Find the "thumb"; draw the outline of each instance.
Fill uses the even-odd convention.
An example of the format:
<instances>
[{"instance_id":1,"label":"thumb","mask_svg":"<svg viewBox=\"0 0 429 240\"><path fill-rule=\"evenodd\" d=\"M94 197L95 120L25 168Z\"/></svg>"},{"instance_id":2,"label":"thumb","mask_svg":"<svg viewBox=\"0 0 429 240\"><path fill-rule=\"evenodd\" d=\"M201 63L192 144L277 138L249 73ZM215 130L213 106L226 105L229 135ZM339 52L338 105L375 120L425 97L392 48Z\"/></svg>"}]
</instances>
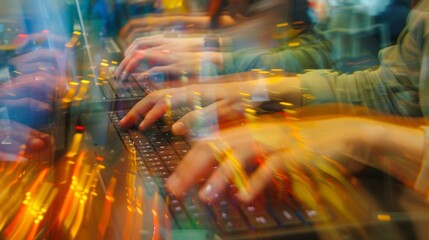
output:
<instances>
[{"instance_id":1,"label":"thumb","mask_svg":"<svg viewBox=\"0 0 429 240\"><path fill-rule=\"evenodd\" d=\"M200 134L206 135L221 128L222 126L226 126L230 124L235 124L241 121L243 117L243 111L241 108L239 103L236 103L230 100L224 99L211 104L201 109L192 111L186 114L181 118L172 126L172 130L173 134L180 135L190 135L190 134L199 136Z\"/></svg>"}]
</instances>

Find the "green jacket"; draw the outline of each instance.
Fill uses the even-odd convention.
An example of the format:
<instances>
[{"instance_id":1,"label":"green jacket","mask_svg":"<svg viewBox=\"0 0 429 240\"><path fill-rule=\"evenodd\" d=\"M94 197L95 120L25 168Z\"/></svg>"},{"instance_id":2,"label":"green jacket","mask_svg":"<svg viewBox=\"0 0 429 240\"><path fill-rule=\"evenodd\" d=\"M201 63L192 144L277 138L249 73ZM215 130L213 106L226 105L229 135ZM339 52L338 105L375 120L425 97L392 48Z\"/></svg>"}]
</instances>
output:
<instances>
[{"instance_id":1,"label":"green jacket","mask_svg":"<svg viewBox=\"0 0 429 240\"><path fill-rule=\"evenodd\" d=\"M362 71L358 71L352 74L342 74L329 70L316 70L300 75L301 83L304 93L304 105L326 103L346 103L357 104L392 114L417 117L424 116L429 120L429 0L421 0L419 5L409 14L408 23L396 45L384 49L379 53L380 65L378 69Z\"/></svg>"},{"instance_id":2,"label":"green jacket","mask_svg":"<svg viewBox=\"0 0 429 240\"><path fill-rule=\"evenodd\" d=\"M229 53L223 53L223 74L228 74L232 73L249 71L253 69L262 69L266 70L275 69L282 69L287 72L296 73L300 73L307 69L333 68L334 64L331 58L331 50L330 43L321 36L313 32L315 31L309 29L295 37L280 47L271 49L253 48L248 48Z\"/></svg>"}]
</instances>

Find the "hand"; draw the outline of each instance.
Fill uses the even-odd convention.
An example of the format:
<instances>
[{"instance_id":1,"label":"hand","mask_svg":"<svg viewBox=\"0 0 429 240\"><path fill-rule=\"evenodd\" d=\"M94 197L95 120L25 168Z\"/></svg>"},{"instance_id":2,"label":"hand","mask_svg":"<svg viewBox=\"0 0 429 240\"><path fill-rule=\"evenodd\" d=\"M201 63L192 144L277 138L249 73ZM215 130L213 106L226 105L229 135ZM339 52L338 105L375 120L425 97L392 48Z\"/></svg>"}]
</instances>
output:
<instances>
[{"instance_id":1,"label":"hand","mask_svg":"<svg viewBox=\"0 0 429 240\"><path fill-rule=\"evenodd\" d=\"M263 120L240 126L224 129L210 138L196 142L168 180L167 185L168 189L179 196L204 178L208 179L200 189L199 196L204 200L209 201L214 200L215 195L225 190L228 185L234 184L238 191L236 196L239 200L247 202L254 198L273 180L274 176L285 175L292 181L292 185L302 178L310 178L315 176L305 176L309 174L319 174L327 169L327 165L335 165L339 172L344 171L335 161L346 163L349 159L367 164L371 161L368 157L373 150L367 141L369 137L363 129L376 123L370 121L354 118L332 118L323 120L301 121L288 123L283 120ZM326 172L322 174L330 174Z\"/></svg>"},{"instance_id":2,"label":"hand","mask_svg":"<svg viewBox=\"0 0 429 240\"><path fill-rule=\"evenodd\" d=\"M65 70L67 67L68 62L66 61L66 57L64 53L57 50L43 49L39 49L28 53L11 58L8 63L15 68L15 70L23 74L37 72L42 71L46 71L52 74L65 74Z\"/></svg>"},{"instance_id":3,"label":"hand","mask_svg":"<svg viewBox=\"0 0 429 240\"><path fill-rule=\"evenodd\" d=\"M3 85L0 89L0 98L3 99L31 98L46 102L50 98L56 95L56 97L62 96L65 92L65 86L66 80L64 77L56 76L49 74L45 72L38 72L36 73L21 75L15 78L9 83Z\"/></svg>"},{"instance_id":4,"label":"hand","mask_svg":"<svg viewBox=\"0 0 429 240\"><path fill-rule=\"evenodd\" d=\"M52 110L52 104L44 102L39 101L35 99L29 98L21 98L17 99L8 99L0 100L0 105L6 106L7 112L7 119L13 120L25 125L33 127L40 126L40 124L45 124L51 122ZM1 116L2 118L6 118L5 116Z\"/></svg>"},{"instance_id":5,"label":"hand","mask_svg":"<svg viewBox=\"0 0 429 240\"><path fill-rule=\"evenodd\" d=\"M44 151L49 151L53 144L52 138L48 135L26 126L13 121L5 120L0 120L0 161L24 161L31 157L33 154L38 153Z\"/></svg>"},{"instance_id":6,"label":"hand","mask_svg":"<svg viewBox=\"0 0 429 240\"><path fill-rule=\"evenodd\" d=\"M140 50L148 49L157 50L167 50L177 52L196 52L204 50L203 45L204 39L196 37L184 38L168 38L161 35L156 35L152 36L142 37L135 39L125 52L124 56L132 55L135 51Z\"/></svg>"},{"instance_id":7,"label":"hand","mask_svg":"<svg viewBox=\"0 0 429 240\"><path fill-rule=\"evenodd\" d=\"M138 27L143 28L147 31L149 31L155 26L159 26L162 22L162 20L155 17L145 16L147 17L140 18L130 19L120 31L119 33L119 37L123 39L125 39L129 34L132 29Z\"/></svg>"},{"instance_id":8,"label":"hand","mask_svg":"<svg viewBox=\"0 0 429 240\"><path fill-rule=\"evenodd\" d=\"M183 135L191 132L193 123L199 119L199 117L204 116L204 124L214 124L220 121L222 122L228 120L236 119L243 115L243 97L240 93L248 93L253 91L255 85L245 82L240 82L236 83L210 84L199 84L176 88L165 89L153 92L138 102L124 117L120 122L121 127L128 128L135 125L142 117L143 119L138 128L144 130L151 126L157 120L161 118L173 109L177 109L181 107L185 107L198 110L189 113L182 117L172 128L173 133ZM265 90L261 85L257 90L261 91ZM245 102L251 104L251 102Z\"/></svg>"},{"instance_id":9,"label":"hand","mask_svg":"<svg viewBox=\"0 0 429 240\"><path fill-rule=\"evenodd\" d=\"M16 46L15 54L21 54L25 53L29 51L33 51L35 48L44 46L48 47L52 47L56 49L63 49L65 44L68 40L66 38L58 35L50 34L46 32L37 33L25 35L20 35L11 43Z\"/></svg>"},{"instance_id":10,"label":"hand","mask_svg":"<svg viewBox=\"0 0 429 240\"><path fill-rule=\"evenodd\" d=\"M175 73L184 71L188 73L188 74L199 75L201 71L206 65L211 66L220 66L221 58L220 53L214 52L172 52L168 50L155 50L150 49L146 50L140 50L136 51L132 54L125 57L118 67L115 73L116 78L125 79L140 66L146 71L158 66L163 66L164 68L159 67L152 70L152 72L173 72ZM213 70L213 67L209 68Z\"/></svg>"},{"instance_id":11,"label":"hand","mask_svg":"<svg viewBox=\"0 0 429 240\"><path fill-rule=\"evenodd\" d=\"M129 20L125 26L120 30L119 35L120 38L125 40L128 42L133 39L134 35L138 33L142 32L150 34L150 32L154 30L163 31L171 31L175 33L179 31L192 31L196 29L206 29L208 24L208 16L190 16L168 15L158 15L156 16L146 16L142 18L138 18ZM230 21L230 18L225 19L223 17L222 20Z\"/></svg>"}]
</instances>

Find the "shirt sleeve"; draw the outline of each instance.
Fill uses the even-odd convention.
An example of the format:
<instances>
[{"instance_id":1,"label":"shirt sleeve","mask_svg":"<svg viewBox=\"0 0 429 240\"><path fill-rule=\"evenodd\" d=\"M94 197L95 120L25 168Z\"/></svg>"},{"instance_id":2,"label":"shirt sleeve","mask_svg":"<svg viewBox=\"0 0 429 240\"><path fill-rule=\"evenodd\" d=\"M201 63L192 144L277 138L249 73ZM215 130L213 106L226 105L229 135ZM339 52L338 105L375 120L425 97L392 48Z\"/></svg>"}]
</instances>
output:
<instances>
[{"instance_id":1,"label":"shirt sleeve","mask_svg":"<svg viewBox=\"0 0 429 240\"><path fill-rule=\"evenodd\" d=\"M384 49L379 53L380 65L378 69L371 69L364 71L358 71L351 74L341 74L335 71L321 70L311 71L305 74L300 75L302 90L304 93L303 103L307 105L325 103L343 103L360 105L384 112L397 115L422 117L422 112L421 93L426 90L421 85L428 82L427 77L423 76L422 72L426 71L427 66L424 62L425 57L424 53L427 48L427 22L429 19L427 3L425 8L413 11L409 18L409 23L402 33L397 45Z\"/></svg>"},{"instance_id":2,"label":"shirt sleeve","mask_svg":"<svg viewBox=\"0 0 429 240\"><path fill-rule=\"evenodd\" d=\"M281 47L270 49L252 48L248 48L228 53L223 53L223 74L230 74L236 72L242 72L249 71L253 69L260 69L264 70L277 69L282 69L287 72L292 73L300 73L307 69L331 68L334 64L330 55L330 44L318 35L310 31L311 32L301 34L296 37L291 39Z\"/></svg>"}]
</instances>

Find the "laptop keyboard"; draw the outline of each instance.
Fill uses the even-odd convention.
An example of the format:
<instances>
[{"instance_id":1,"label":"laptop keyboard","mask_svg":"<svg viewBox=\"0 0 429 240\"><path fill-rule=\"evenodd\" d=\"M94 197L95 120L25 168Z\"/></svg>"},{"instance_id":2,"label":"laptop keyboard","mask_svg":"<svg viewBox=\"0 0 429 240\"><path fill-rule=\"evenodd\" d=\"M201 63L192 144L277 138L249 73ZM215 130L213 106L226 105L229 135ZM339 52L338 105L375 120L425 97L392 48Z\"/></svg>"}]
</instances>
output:
<instances>
[{"instance_id":1,"label":"laptop keyboard","mask_svg":"<svg viewBox=\"0 0 429 240\"><path fill-rule=\"evenodd\" d=\"M143 98L148 93L153 92L153 87L145 81L136 82L133 77L128 79L123 81L119 81L114 78L110 78L104 81L99 85L105 99L110 100L118 99L133 98Z\"/></svg>"},{"instance_id":2,"label":"laptop keyboard","mask_svg":"<svg viewBox=\"0 0 429 240\"><path fill-rule=\"evenodd\" d=\"M216 196L216 200L209 204L200 201L197 196L197 189L191 189L184 198L178 198L174 195L166 191L164 186L166 180L190 148L190 144L182 137L172 135L168 127L160 121L149 129L143 132L132 129L123 129L119 127L118 122L125 115L127 111L109 111L109 116L127 150L136 152L136 160L138 173L142 179L147 192L151 194L159 192L166 201L171 214L175 220L175 228L182 229L210 229L222 235L244 233L248 234L268 230L279 229L292 232L300 232L311 229L311 224L317 221L327 221L331 220L318 215L317 211L301 208L291 197L278 196L278 194L264 195L264 199L258 199L250 204L239 203L231 194L234 190L234 186L229 186L230 190Z\"/></svg>"}]
</instances>

